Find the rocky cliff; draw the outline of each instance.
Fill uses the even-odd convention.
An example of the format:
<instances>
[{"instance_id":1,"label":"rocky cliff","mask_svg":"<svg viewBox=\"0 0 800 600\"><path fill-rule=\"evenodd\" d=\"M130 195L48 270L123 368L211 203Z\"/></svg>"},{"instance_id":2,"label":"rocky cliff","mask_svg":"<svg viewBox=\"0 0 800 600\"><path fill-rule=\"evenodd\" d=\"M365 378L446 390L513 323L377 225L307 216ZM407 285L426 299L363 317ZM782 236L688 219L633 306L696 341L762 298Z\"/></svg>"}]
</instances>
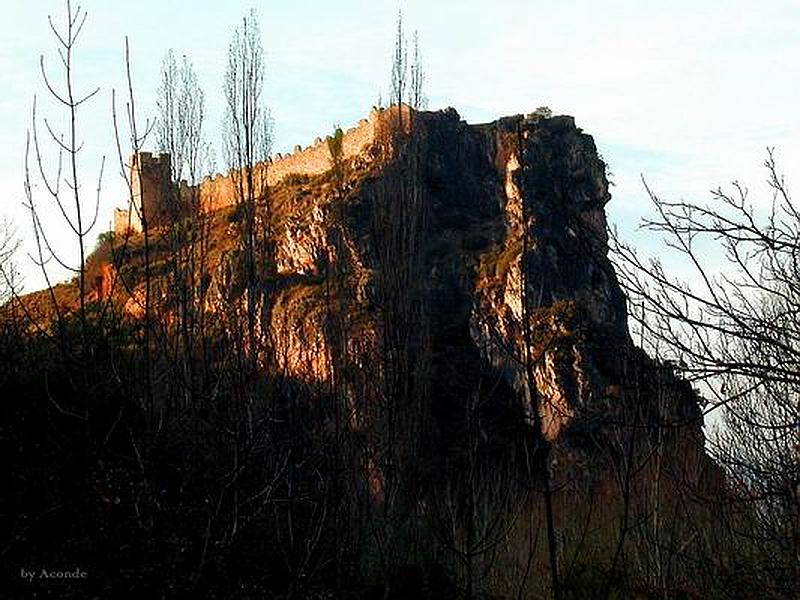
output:
<instances>
[{"instance_id":1,"label":"rocky cliff","mask_svg":"<svg viewBox=\"0 0 800 600\"><path fill-rule=\"evenodd\" d=\"M274 597L286 580L297 598L308 590L353 588L353 598L443 598L479 588L492 597L546 597L558 563L564 597L648 597L657 572L659 589L691 589L715 555L719 501L723 478L705 452L698 401L689 384L633 346L628 332L625 301L608 255L604 207L610 198L605 168L592 140L568 117L512 116L484 125L465 124L454 110L415 113L390 109L375 117L388 126L357 154L332 156L327 169L287 174L253 202L171 214L172 222L148 230L148 239L127 229L105 238L86 264L86 316L76 320L78 290L75 281L23 299L29 321L10 315L30 330L7 336L2 394L8 401L10 465L23 465L10 480L21 532L55 505L67 508L38 528L43 550L35 562L26 549L9 564L61 564L65 548L86 548L92 561L109 560L93 581L124 581L129 566L198 588L198 572L232 596ZM242 235L251 223L254 242L250 256ZM675 556L691 567L673 577Z\"/></svg>"},{"instance_id":2,"label":"rocky cliff","mask_svg":"<svg viewBox=\"0 0 800 600\"><path fill-rule=\"evenodd\" d=\"M291 174L269 189L269 225L262 219L259 226L273 234L258 296L259 330L269 349L268 361L280 376L316 393L336 388L357 416L368 415L390 395L417 398L444 422L473 399L520 413L514 418L539 428L550 441L568 435L595 435L634 404L659 421L693 423L692 436L702 446L699 412L692 391L635 349L628 335L625 300L608 257L605 206L610 199L605 167L592 138L575 125L573 117L512 116L479 126L465 123L454 110L400 114L390 109L372 118L386 131L364 150L317 174ZM211 313L226 313L233 301L246 295L241 250L237 244L237 208L231 205L214 211L209 216L204 304ZM113 287L131 317L143 315L141 240L134 235L118 258L122 285L114 285L116 274L98 255L90 259L96 282L93 298ZM174 281L169 278L175 227L166 227L152 237L154 305L173 306ZM670 378L671 401L657 408L649 400L657 378ZM402 136L391 136L393 118L405 119Z\"/></svg>"},{"instance_id":3,"label":"rocky cliff","mask_svg":"<svg viewBox=\"0 0 800 600\"><path fill-rule=\"evenodd\" d=\"M605 167L592 140L567 116L549 118L516 116L481 125L466 124L454 110L413 114L413 133L390 152L376 144L368 152L344 165L338 178L331 173L284 182L272 192L277 280L266 297L264 314L277 352L275 358L280 373L325 390L335 378L356 412L366 412L402 380L406 395L429 395L434 414L457 414L467 399L485 391L505 405L517 406L529 423L536 423L551 441L570 429L586 432L597 428L597 414L607 415L631 397L633 371L650 362L634 349L627 332L625 300L609 260L604 207L610 198ZM697 417L696 405L687 387L667 409L672 419ZM227 253L215 278L219 284L229 278L236 255ZM540 419L531 413L538 404Z\"/></svg>"}]
</instances>

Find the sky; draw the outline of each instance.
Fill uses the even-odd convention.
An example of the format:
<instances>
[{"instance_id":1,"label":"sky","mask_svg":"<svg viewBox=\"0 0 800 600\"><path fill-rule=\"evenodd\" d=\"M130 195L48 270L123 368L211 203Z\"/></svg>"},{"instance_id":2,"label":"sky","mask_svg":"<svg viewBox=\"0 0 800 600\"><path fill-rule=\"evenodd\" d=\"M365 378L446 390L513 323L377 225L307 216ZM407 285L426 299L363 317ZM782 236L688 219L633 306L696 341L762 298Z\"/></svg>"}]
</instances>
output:
<instances>
[{"instance_id":1,"label":"sky","mask_svg":"<svg viewBox=\"0 0 800 600\"><path fill-rule=\"evenodd\" d=\"M591 134L613 173L612 200L607 208L610 222L648 253L661 252L653 238L636 232L636 225L651 210L641 177L663 198L710 201L709 190L739 179L750 188L753 202L768 202L763 165L767 147L775 147L778 163L790 183L800 180L800 4L795 0L679 0L643 2L639 0L481 1L287 0L252 1L84 0L88 18L74 57L76 86L85 91L101 89L78 113L78 131L85 144L80 159L82 190L91 206L102 156L106 157L97 227L90 238L108 228L114 207L127 204L112 127L112 89L119 98L125 94L124 40L129 39L136 106L140 124L154 116L160 63L169 48L192 59L207 100L206 136L219 148L225 58L232 31L251 7L257 9L267 61L265 96L275 122L275 152L285 152L330 132L335 124L350 127L387 93L396 16L402 8L406 29L418 30L430 110L454 106L467 122L486 122L505 115L531 112L544 104L556 113L573 115L579 127ZM12 220L29 251L33 242L23 195L26 134L30 129L33 95L38 97L41 136L45 136L44 117L54 130L64 130L64 111L47 95L38 65L42 54L46 69L57 77L58 57L47 17L62 23L66 4L60 0L3 0L3 19L0 23L0 140L0 215ZM66 260L74 263L78 248L35 178L33 190L50 238ZM26 257L18 259L27 291L41 287L44 279ZM62 279L69 273L51 263L52 279Z\"/></svg>"}]
</instances>

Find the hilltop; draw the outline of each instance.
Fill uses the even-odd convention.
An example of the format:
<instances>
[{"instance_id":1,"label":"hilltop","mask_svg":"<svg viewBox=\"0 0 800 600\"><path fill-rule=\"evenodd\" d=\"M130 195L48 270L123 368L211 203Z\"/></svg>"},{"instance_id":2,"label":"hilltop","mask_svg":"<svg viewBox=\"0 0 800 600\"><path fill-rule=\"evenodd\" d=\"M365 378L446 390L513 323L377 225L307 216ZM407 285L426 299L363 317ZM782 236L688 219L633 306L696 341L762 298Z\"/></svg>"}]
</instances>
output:
<instances>
[{"instance_id":1,"label":"hilltop","mask_svg":"<svg viewBox=\"0 0 800 600\"><path fill-rule=\"evenodd\" d=\"M605 167L592 140L569 116L517 115L478 125L466 124L454 109L426 113L405 108L375 112L355 128L245 171L211 177L194 186L170 180L169 157L141 153L132 159L133 212L117 213L116 228L87 260L91 332L75 323L75 286L59 323L40 323L55 332L81 331L49 378L61 383L60 411L81 417L68 444L86 444L71 477L86 486L76 511L87 529L59 533L63 540L104 540L103 573L117 583L125 579L113 566L131 561L164 584L187 586L195 568L205 572L221 596L242 584L252 594L266 594L286 584L307 593L335 589L368 598L380 584L396 596L450 597L459 588L512 597L518 588L543 593L548 561L561 561L564 589L580 594L601 583L618 594L632 594L646 585L621 558L628 520L657 510L663 522L651 534L681 536L710 521L707 505L686 503L689 494L705 496L722 490L720 471L705 454L699 401L689 385L635 347L628 332L626 301L609 258L604 206L610 199ZM251 205L237 195L237 183L248 176L265 183ZM687 566L675 588L685 589L704 575ZM22 498L35 504L40 487L20 482ZM704 539L690 537L685 552L707 553ZM560 533L533 546L533 527ZM137 549L151 537L160 541L151 555L140 556ZM124 550L110 542L115 534L133 536ZM61 545L42 544L42 556L59 556ZM641 561L657 561L657 554L639 548ZM85 367L77 378L68 365L75 359ZM57 493L70 498L70 483L61 481ZM173 565L167 574L151 571L166 561ZM54 448L36 448L44 462ZM31 386L26 378L8 385Z\"/></svg>"}]
</instances>

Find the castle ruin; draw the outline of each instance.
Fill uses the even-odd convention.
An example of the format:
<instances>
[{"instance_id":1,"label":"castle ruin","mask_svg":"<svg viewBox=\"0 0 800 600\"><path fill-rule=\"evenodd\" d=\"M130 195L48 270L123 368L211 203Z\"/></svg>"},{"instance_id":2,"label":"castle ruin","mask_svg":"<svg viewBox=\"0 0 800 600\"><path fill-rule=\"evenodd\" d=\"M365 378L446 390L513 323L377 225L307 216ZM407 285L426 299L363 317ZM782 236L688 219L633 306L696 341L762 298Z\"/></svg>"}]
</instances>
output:
<instances>
[{"instance_id":1,"label":"castle ruin","mask_svg":"<svg viewBox=\"0 0 800 600\"><path fill-rule=\"evenodd\" d=\"M182 206L170 206L170 198L176 197L170 191L172 180L169 155L141 152L131 157L130 165L131 199L130 209L116 208L114 214L113 226L115 233L122 234L128 232L139 233L143 230L142 213L146 218L149 226L165 225L189 208L188 199L192 197L199 199L199 210L212 211L235 204L237 200L234 173L217 174L213 177L207 176L194 189L182 182L179 202ZM317 137L313 144L305 148L296 145L294 153L283 155L279 153L264 162L254 166L254 177L263 177L266 170L266 184L272 187L290 175L313 176L326 172L332 165L332 159L326 139ZM345 131L342 140L342 158L349 159L363 154L389 122L390 115L396 113L394 109L386 110L373 108L368 119L363 119L355 126ZM410 109L404 106L402 111L407 114Z\"/></svg>"}]
</instances>

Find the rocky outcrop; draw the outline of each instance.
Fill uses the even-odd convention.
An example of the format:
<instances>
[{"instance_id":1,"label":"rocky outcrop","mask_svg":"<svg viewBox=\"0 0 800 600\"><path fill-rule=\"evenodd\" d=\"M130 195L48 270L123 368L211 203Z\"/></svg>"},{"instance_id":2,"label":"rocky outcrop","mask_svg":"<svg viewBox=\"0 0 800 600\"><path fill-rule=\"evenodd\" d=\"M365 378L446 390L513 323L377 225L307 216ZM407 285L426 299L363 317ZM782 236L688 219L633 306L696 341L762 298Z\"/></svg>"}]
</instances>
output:
<instances>
[{"instance_id":1,"label":"rocky outcrop","mask_svg":"<svg viewBox=\"0 0 800 600\"><path fill-rule=\"evenodd\" d=\"M657 368L632 343L628 335L625 300L608 256L605 207L610 198L605 166L592 139L567 116L518 115L479 125L465 124L456 111L414 112L383 111L370 144L329 171L290 175L270 189L270 256L258 300L258 329L267 337L268 361L284 381L293 381L317 393L335 392L348 400L353 422L366 419L391 396L402 398L408 411L427 410L442 429L470 403L516 414L513 418L539 428L549 441L601 435L604 423L642 398L641 372ZM205 308L222 313L230 309L230 301L252 292L243 282L242 254L236 247L236 211L229 206L214 213L210 245L212 274ZM660 418L700 419L692 391L680 389ZM134 284L124 311L135 318L141 304Z\"/></svg>"},{"instance_id":2,"label":"rocky outcrop","mask_svg":"<svg viewBox=\"0 0 800 600\"><path fill-rule=\"evenodd\" d=\"M538 405L542 432L553 441L584 417L623 399L633 348L627 332L625 300L609 260L604 207L610 198L604 166L591 137L576 127L572 117L509 117L484 125L467 125L454 110L414 114L413 134L392 150L390 159L361 161L337 184L329 174L294 187L276 218L275 260L281 280L271 294L267 312L272 337L281 349L276 359L282 374L326 388L335 368L344 373L354 408L364 410L382 394L378 382L400 377L415 386L423 369L431 380L433 401L443 413L495 380L492 394L522 409L531 422L535 422L534 407Z\"/></svg>"}]
</instances>

